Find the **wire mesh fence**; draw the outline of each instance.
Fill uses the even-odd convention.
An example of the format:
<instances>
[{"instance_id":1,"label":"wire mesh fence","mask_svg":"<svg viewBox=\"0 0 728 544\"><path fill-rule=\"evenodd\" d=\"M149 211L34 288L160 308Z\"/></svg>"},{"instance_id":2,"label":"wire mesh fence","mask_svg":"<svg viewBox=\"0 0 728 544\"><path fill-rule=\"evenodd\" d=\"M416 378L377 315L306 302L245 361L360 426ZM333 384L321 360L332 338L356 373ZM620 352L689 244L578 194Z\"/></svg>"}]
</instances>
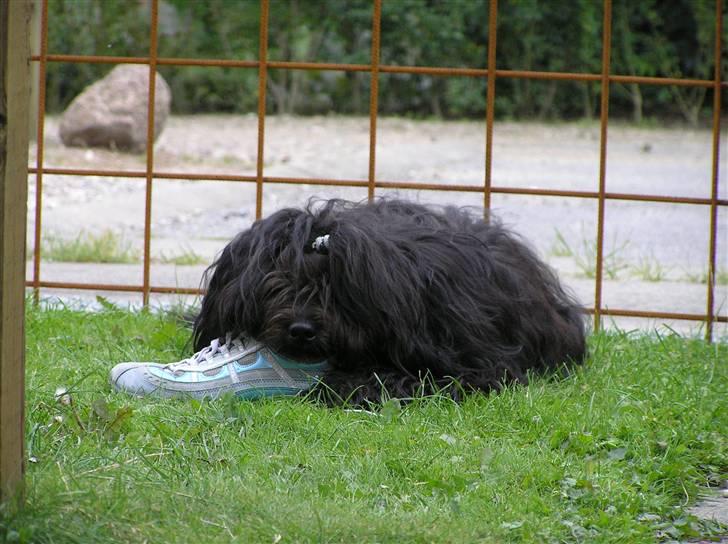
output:
<instances>
[{"instance_id":1,"label":"wire mesh fence","mask_svg":"<svg viewBox=\"0 0 728 544\"><path fill-rule=\"evenodd\" d=\"M31 58L38 65L37 150L29 172L35 177L34 246L32 257L32 275L26 283L38 295L41 289L66 289L139 293L145 306L153 294L201 294L200 289L156 285L151 276L152 198L154 183L166 180L191 180L245 184L254 187L256 219L264 216L263 197L266 188L283 185L308 185L324 188L360 188L371 198L392 190L437 191L467 193L478 197L486 209L491 208L493 195L542 197L552 199L582 199L595 203L596 238L594 272L594 297L588 309L593 315L594 327L598 328L605 316L677 320L705 323L706 338L712 339L714 323L728 323L728 317L716 309L716 271L718 238L721 234L719 211L727 208L728 200L720 198L721 97L726 84L721 72L723 21L723 0L715 1L714 78L710 79L638 76L611 73L612 1L603 0L601 72L583 73L501 69L497 67L498 24L498 1L492 0L488 4L487 33L487 64L485 68L392 65L381 63L381 42L382 0L372 0L370 61L366 64L277 60L269 58L269 0L260 0L259 47L257 60L164 57L159 55L160 0L150 0L149 51L147 56L109 56L62 54L48 50L48 0L41 2L39 53ZM478 183L433 183L429 181L382 179L377 173L379 82L390 74L424 75L445 78L472 78L482 82L485 101L484 167ZM704 88L712 91L712 139L705 153L710 155L710 195L703 197L611 191L607 182L607 148L610 118L609 111L611 89L614 84L626 84ZM502 183L494 173L494 128L497 124L494 115L498 80L509 78L538 81L582 82L598 85L600 90L597 190L581 190L519 186ZM706 304L704 313L677 311L669 312L609 307L604 302L606 204L613 202L663 203L684 206L702 206L708 212ZM356 72L369 75L368 165L366 179L283 176L267 174L265 161L268 81L270 70ZM44 163L44 140L46 101L46 71L48 63L142 64L149 67L147 138L144 168L124 170L49 166ZM77 281L52 281L42 277L43 175L135 179L145 183L142 265L142 281L138 284L117 284ZM225 173L205 171L161 171L156 168L154 149L156 74L159 67L216 67L228 69L257 71L257 141L254 173Z\"/></svg>"}]
</instances>

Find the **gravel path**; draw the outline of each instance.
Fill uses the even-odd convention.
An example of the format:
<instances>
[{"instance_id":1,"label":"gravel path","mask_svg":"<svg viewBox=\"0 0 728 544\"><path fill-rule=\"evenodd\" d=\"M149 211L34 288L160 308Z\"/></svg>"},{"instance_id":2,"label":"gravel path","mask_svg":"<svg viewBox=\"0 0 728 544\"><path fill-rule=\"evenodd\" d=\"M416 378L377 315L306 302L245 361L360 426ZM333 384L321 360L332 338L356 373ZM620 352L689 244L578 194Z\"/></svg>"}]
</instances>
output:
<instances>
[{"instance_id":1,"label":"gravel path","mask_svg":"<svg viewBox=\"0 0 728 544\"><path fill-rule=\"evenodd\" d=\"M611 307L704 313L707 288L699 282L708 265L709 208L702 206L611 201L606 204L605 271L616 276L605 283L604 303ZM494 134L493 184L498 186L553 188L595 191L598 185L599 125L578 123L551 124L497 123ZM607 191L702 197L710 195L711 141L710 131L678 129L639 129L614 124L609 128ZM154 185L152 208L152 256L174 255L192 251L209 261L231 236L251 223L255 210L255 185L204 181L156 180ZM382 180L481 185L483 181L485 136L484 122L415 121L383 118L378 122L377 177ZM271 117L266 122L265 174L271 176L317 177L366 180L368 171L369 119L341 117L297 118ZM596 230L596 202L591 200L494 194L492 207L505 223L528 238L588 305L593 301L593 282L583 277L593 271L591 256ZM145 180L128 178L84 178L44 175L43 232L65 237L112 228L138 247L142 246ZM255 116L172 117L155 147L155 170L171 172L202 172L255 175L257 120ZM57 134L57 118L49 117L46 125L45 166L144 171L146 157L105 151L63 148ZM365 199L366 189L271 185L264 189L264 215L282 207L299 205L311 196ZM42 278L56 281L72 270L76 281L100 271L109 283L140 282L140 271L130 280L125 267L43 264ZM482 206L482 194L407 190L396 195L427 202ZM174 267L154 264L153 282L176 278L186 286L198 286L201 267ZM728 212L719 214L718 269L728 273ZM718 286L715 307L728 314L728 285ZM28 240L32 240L35 176L30 177ZM655 326L651 321L620 320L621 326ZM721 198L728 198L728 183L722 179ZM723 153L722 178L728 172L727 153ZM682 330L694 328L695 324L676 324Z\"/></svg>"}]
</instances>

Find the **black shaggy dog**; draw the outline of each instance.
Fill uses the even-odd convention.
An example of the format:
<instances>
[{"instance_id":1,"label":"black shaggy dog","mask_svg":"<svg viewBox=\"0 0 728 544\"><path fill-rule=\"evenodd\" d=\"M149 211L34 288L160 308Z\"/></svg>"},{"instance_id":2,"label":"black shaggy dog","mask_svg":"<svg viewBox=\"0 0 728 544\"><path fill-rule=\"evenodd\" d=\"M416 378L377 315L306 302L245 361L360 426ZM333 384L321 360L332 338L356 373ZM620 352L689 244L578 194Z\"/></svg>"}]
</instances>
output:
<instances>
[{"instance_id":1,"label":"black shaggy dog","mask_svg":"<svg viewBox=\"0 0 728 544\"><path fill-rule=\"evenodd\" d=\"M258 340L284 356L303 361L328 360L330 368L322 377L318 389L331 402L378 402L386 395L400 398L443 389L458 399L464 392L497 390L507 381L527 382L527 372L554 369L566 362L581 362L585 355L585 330L583 310L562 288L553 272L516 236L493 220L486 221L465 210L454 208L436 209L400 200L381 200L359 204L334 199L302 209L282 209L237 236L207 271L207 291L194 326L195 348L200 349L229 332Z\"/></svg>"}]
</instances>

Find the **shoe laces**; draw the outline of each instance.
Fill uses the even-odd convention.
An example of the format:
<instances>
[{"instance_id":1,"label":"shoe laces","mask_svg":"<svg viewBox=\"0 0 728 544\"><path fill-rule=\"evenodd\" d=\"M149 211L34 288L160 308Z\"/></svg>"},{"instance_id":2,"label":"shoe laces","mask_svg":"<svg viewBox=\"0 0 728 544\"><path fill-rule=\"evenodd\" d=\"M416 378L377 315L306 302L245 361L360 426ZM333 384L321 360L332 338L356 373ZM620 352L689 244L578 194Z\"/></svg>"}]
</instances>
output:
<instances>
[{"instance_id":1,"label":"shoe laces","mask_svg":"<svg viewBox=\"0 0 728 544\"><path fill-rule=\"evenodd\" d=\"M175 370L180 370L184 367L198 367L210 364L217 358L230 356L231 351L241 351L245 349L245 344L240 337L233 338L231 333L227 333L225 338L217 338L211 341L210 345L200 350L190 357L177 362L165 365L164 369Z\"/></svg>"}]
</instances>

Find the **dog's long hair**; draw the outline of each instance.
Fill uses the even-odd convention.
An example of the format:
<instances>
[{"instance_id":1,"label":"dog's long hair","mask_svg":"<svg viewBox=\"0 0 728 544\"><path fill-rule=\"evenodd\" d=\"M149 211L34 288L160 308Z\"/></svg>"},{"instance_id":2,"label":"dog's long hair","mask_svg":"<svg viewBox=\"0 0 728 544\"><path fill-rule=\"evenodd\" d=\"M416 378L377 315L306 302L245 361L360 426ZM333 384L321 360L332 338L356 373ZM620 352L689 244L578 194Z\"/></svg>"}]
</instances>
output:
<instances>
[{"instance_id":1,"label":"dog's long hair","mask_svg":"<svg viewBox=\"0 0 728 544\"><path fill-rule=\"evenodd\" d=\"M424 390L445 389L458 399L463 392L497 390L507 381L527 382L527 372L554 369L567 362L581 362L585 356L584 312L551 271L519 237L502 227L493 217L486 221L466 210L451 207L436 209L400 200L381 200L359 204L335 200L310 204L304 209L284 209L254 224L228 244L206 273L207 291L193 329L197 350L229 332L265 343L278 353L302 361L328 360L330 367L317 388L330 400L354 402L381 401L383 395L405 398Z\"/></svg>"}]
</instances>

